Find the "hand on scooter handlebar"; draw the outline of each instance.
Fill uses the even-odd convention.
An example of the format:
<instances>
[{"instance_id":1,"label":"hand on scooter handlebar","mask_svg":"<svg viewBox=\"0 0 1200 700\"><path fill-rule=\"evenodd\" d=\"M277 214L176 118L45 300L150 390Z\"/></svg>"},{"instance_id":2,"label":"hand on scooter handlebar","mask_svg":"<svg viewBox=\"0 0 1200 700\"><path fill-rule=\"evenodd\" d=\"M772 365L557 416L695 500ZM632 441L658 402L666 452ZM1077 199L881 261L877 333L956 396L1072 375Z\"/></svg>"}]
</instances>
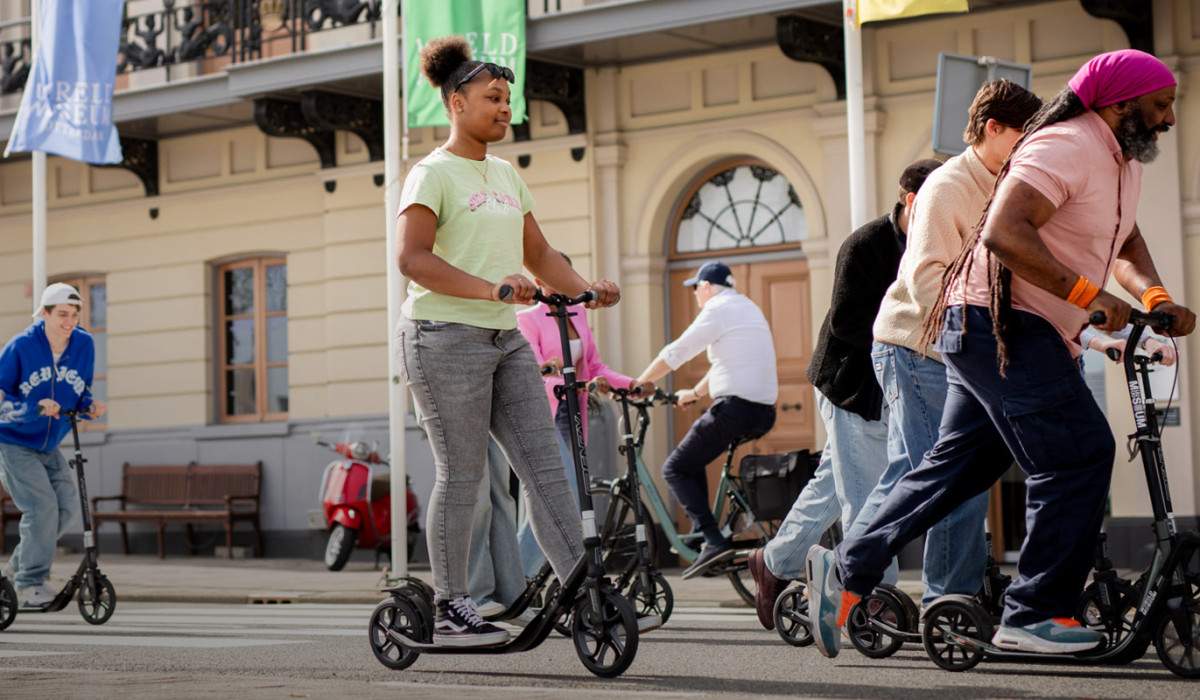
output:
<instances>
[{"instance_id":1,"label":"hand on scooter handlebar","mask_svg":"<svg viewBox=\"0 0 1200 700\"><path fill-rule=\"evenodd\" d=\"M596 377L589 381L587 385L588 393L605 395L612 391L618 391L612 387L605 377ZM623 390L627 393L627 390Z\"/></svg>"},{"instance_id":2,"label":"hand on scooter handlebar","mask_svg":"<svg viewBox=\"0 0 1200 700\"><path fill-rule=\"evenodd\" d=\"M508 275L493 287L492 292L493 299L507 303L515 304L532 305L536 295L539 291L538 287L530 280L519 274Z\"/></svg>"},{"instance_id":3,"label":"hand on scooter handlebar","mask_svg":"<svg viewBox=\"0 0 1200 700\"><path fill-rule=\"evenodd\" d=\"M90 420L92 417L89 412L63 408L55 401L51 399L44 399L39 402L37 410L38 415L46 416L51 418L64 417L77 420Z\"/></svg>"},{"instance_id":4,"label":"hand on scooter handlebar","mask_svg":"<svg viewBox=\"0 0 1200 700\"><path fill-rule=\"evenodd\" d=\"M1140 326L1144 326L1159 331L1163 331L1172 327L1176 320L1173 315L1162 312L1143 312L1130 308L1129 323ZM1107 321L1104 311L1094 311L1089 318L1090 324L1102 327ZM1117 348L1110 347L1105 350L1105 354L1113 361L1118 362L1123 359L1123 351ZM1155 350L1150 355L1150 362L1161 362L1165 358L1162 350ZM1130 351L1127 347L1125 351Z\"/></svg>"},{"instance_id":5,"label":"hand on scooter handlebar","mask_svg":"<svg viewBox=\"0 0 1200 700\"><path fill-rule=\"evenodd\" d=\"M563 368L563 363L561 358L556 357L552 357L540 366L540 372L542 376L558 376L561 372Z\"/></svg>"}]
</instances>

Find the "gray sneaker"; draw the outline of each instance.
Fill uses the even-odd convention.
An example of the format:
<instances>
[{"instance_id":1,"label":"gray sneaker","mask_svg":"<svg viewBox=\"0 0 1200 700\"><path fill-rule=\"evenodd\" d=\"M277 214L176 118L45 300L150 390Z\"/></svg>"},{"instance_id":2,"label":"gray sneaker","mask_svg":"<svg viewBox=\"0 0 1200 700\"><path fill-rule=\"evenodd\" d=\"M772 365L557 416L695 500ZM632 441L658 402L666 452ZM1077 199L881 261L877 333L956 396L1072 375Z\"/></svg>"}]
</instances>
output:
<instances>
[{"instance_id":1,"label":"gray sneaker","mask_svg":"<svg viewBox=\"0 0 1200 700\"><path fill-rule=\"evenodd\" d=\"M21 609L32 610L38 610L43 609L49 605L57 596L57 591L43 583L18 590L18 601Z\"/></svg>"},{"instance_id":2,"label":"gray sneaker","mask_svg":"<svg viewBox=\"0 0 1200 700\"><path fill-rule=\"evenodd\" d=\"M16 571L15 560L11 557L0 571L0 575L10 580L15 580Z\"/></svg>"}]
</instances>

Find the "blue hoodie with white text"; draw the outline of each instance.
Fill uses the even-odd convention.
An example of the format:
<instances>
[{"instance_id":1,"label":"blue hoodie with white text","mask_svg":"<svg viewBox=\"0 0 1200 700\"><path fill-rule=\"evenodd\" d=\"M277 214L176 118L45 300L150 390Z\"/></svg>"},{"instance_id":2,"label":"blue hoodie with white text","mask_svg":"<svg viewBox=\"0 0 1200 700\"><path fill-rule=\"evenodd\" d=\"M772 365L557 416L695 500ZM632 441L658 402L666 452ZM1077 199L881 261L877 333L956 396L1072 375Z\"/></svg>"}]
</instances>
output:
<instances>
[{"instance_id":1,"label":"blue hoodie with white text","mask_svg":"<svg viewBox=\"0 0 1200 700\"><path fill-rule=\"evenodd\" d=\"M39 319L9 341L0 354L0 442L19 445L38 451L47 452L56 448L70 429L69 421L61 417L53 419L37 414L38 404L42 399L53 399L64 409L87 410L93 401L90 389L94 372L95 349L93 339L87 331L79 327L75 328L62 355L56 364L45 330L44 320Z\"/></svg>"}]
</instances>

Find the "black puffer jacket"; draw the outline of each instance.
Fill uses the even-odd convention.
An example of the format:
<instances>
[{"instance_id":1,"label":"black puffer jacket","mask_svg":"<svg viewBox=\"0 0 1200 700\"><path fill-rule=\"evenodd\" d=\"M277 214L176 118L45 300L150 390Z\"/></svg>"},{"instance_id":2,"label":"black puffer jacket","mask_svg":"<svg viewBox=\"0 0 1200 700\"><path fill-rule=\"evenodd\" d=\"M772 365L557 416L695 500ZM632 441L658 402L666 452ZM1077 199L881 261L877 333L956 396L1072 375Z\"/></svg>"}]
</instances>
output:
<instances>
[{"instance_id":1,"label":"black puffer jacket","mask_svg":"<svg viewBox=\"0 0 1200 700\"><path fill-rule=\"evenodd\" d=\"M894 223L900 208L898 204L892 215L881 217L866 224L850 235L839 250L835 269L831 307L823 322L807 376L812 385L835 405L869 420L880 420L883 398L871 363L872 326L886 292L896 276L905 241L904 235Z\"/></svg>"}]
</instances>

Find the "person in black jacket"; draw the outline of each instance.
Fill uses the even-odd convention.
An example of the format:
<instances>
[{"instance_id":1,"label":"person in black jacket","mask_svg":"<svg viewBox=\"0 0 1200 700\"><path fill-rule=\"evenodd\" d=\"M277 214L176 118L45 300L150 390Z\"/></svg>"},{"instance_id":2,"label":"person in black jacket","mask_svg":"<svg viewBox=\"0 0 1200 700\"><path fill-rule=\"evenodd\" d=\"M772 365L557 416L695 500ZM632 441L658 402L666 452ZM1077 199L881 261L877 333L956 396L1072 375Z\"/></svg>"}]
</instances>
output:
<instances>
[{"instance_id":1,"label":"person in black jacket","mask_svg":"<svg viewBox=\"0 0 1200 700\"><path fill-rule=\"evenodd\" d=\"M896 276L902 254L912 203L924 180L942 162L924 158L909 165L900 176L898 200L891 213L866 224L847 237L837 256L830 310L825 317L807 373L828 435L820 464L768 546L751 551L748 564L757 584L756 607L760 622L769 630L774 628L773 604L788 580L801 577L807 551L840 516L843 527L848 529L887 465L887 413L883 393L873 371L871 356L873 322L888 288ZM889 576L895 580L894 564Z\"/></svg>"}]
</instances>

